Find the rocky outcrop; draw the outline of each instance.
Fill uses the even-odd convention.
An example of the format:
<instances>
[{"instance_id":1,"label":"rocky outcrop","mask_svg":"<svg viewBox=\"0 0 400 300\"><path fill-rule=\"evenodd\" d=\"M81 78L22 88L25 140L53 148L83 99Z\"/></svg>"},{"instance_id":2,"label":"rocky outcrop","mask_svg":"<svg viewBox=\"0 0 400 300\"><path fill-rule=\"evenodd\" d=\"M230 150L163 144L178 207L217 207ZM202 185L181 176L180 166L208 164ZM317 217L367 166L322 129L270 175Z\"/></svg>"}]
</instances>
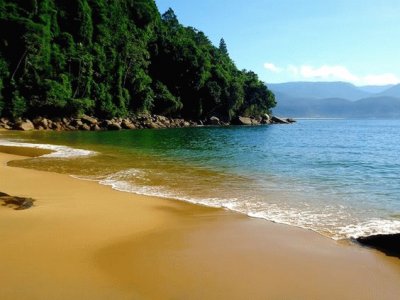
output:
<instances>
[{"instance_id":1,"label":"rocky outcrop","mask_svg":"<svg viewBox=\"0 0 400 300\"><path fill-rule=\"evenodd\" d=\"M144 115L134 116L127 118L99 119L92 116L83 115L75 118L56 118L52 119L43 117L38 117L31 121L27 119L15 121L13 122L5 118L0 118L0 129L33 130L46 130L67 131L78 130L85 131L116 130L127 129L127 130L148 128L153 129L171 128L192 127L207 125L212 126L239 125L281 124L287 124L295 121L294 120L275 117L271 117L268 115L253 117L248 117L240 116L233 119L231 123L226 123L214 115L206 120L196 122L189 120L185 120L181 118L170 118L165 116L155 115Z\"/></svg>"},{"instance_id":2,"label":"rocky outcrop","mask_svg":"<svg viewBox=\"0 0 400 300\"><path fill-rule=\"evenodd\" d=\"M375 235L364 237L360 237L356 239L355 240L359 243L366 246L374 248L383 252L387 255L390 256L394 256L400 258L400 233L395 234L379 235Z\"/></svg>"},{"instance_id":3,"label":"rocky outcrop","mask_svg":"<svg viewBox=\"0 0 400 300\"><path fill-rule=\"evenodd\" d=\"M30 198L11 196L5 193L0 192L0 200L3 204L1 205L6 206L16 209L14 210L22 210L27 209L33 206L34 199Z\"/></svg>"}]
</instances>

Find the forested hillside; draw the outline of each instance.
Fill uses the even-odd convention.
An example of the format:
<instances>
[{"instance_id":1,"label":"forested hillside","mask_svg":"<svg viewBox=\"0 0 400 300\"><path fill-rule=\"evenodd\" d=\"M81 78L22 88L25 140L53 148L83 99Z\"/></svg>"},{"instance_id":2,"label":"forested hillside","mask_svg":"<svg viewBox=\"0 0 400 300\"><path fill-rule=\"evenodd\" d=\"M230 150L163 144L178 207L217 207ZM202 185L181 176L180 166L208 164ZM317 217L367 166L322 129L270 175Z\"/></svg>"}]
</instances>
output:
<instances>
[{"instance_id":1,"label":"forested hillside","mask_svg":"<svg viewBox=\"0 0 400 300\"><path fill-rule=\"evenodd\" d=\"M258 115L268 112L275 104L274 96L252 71L239 71L229 56L228 50L222 38L219 47L214 47L205 34L197 29L181 25L171 8L161 16L153 0L0 0L0 115L13 118L43 116L51 117L72 116L83 113L105 118L129 115L135 113L151 113L195 119L200 119L215 115L228 121L236 115Z\"/></svg>"}]
</instances>

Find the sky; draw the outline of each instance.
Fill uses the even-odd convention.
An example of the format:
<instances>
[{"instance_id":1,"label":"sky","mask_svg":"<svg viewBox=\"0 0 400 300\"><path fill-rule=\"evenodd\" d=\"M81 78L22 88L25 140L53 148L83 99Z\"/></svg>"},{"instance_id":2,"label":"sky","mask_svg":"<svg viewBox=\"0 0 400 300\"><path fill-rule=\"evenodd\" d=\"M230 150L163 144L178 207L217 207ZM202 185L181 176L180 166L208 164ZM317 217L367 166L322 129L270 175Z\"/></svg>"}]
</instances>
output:
<instances>
[{"instance_id":1,"label":"sky","mask_svg":"<svg viewBox=\"0 0 400 300\"><path fill-rule=\"evenodd\" d=\"M258 74L261 80L270 83L297 81L343 81L350 82L358 86L367 85L380 85L400 83L400 0L155 0L161 13L165 12L170 6L184 26L191 26L205 33L217 47L222 37L226 42L230 56L240 69L252 70Z\"/></svg>"}]
</instances>

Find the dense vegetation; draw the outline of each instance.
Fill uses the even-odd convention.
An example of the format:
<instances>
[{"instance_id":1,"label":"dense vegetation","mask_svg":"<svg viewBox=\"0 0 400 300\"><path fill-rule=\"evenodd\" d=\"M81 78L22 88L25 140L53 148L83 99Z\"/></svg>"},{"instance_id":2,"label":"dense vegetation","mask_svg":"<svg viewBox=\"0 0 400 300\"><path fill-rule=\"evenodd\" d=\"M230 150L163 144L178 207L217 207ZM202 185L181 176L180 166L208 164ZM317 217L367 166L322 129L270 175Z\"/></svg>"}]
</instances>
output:
<instances>
[{"instance_id":1,"label":"dense vegetation","mask_svg":"<svg viewBox=\"0 0 400 300\"><path fill-rule=\"evenodd\" d=\"M45 116L52 117L85 113L107 118L135 113L152 113L196 119L200 119L215 115L227 120L236 115L257 115L268 112L275 104L274 96L252 71L239 71L230 58L226 44L222 38L219 47L214 47L204 33L193 28L181 26L172 9L160 16L154 0L0 0L0 115L16 118L21 117Z\"/></svg>"}]
</instances>

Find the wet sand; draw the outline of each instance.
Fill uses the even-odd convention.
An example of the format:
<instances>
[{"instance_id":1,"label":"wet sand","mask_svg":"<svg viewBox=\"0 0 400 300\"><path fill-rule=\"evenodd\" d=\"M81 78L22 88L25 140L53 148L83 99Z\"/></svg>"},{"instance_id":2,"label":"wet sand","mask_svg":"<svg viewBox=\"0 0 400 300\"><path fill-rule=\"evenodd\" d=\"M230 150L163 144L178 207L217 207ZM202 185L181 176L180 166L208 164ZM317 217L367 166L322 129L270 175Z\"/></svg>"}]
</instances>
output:
<instances>
[{"instance_id":1,"label":"wet sand","mask_svg":"<svg viewBox=\"0 0 400 300\"><path fill-rule=\"evenodd\" d=\"M94 182L78 180L66 175L11 167L7 167L6 161L23 158L12 154L0 153L0 191L11 195L34 198L35 206L27 210L17 211L0 205L0 299L360 299L398 299L400 294L400 259L387 257L377 251L342 242L336 242L309 231L250 218L220 209L208 208L175 201L118 192Z\"/></svg>"}]
</instances>

